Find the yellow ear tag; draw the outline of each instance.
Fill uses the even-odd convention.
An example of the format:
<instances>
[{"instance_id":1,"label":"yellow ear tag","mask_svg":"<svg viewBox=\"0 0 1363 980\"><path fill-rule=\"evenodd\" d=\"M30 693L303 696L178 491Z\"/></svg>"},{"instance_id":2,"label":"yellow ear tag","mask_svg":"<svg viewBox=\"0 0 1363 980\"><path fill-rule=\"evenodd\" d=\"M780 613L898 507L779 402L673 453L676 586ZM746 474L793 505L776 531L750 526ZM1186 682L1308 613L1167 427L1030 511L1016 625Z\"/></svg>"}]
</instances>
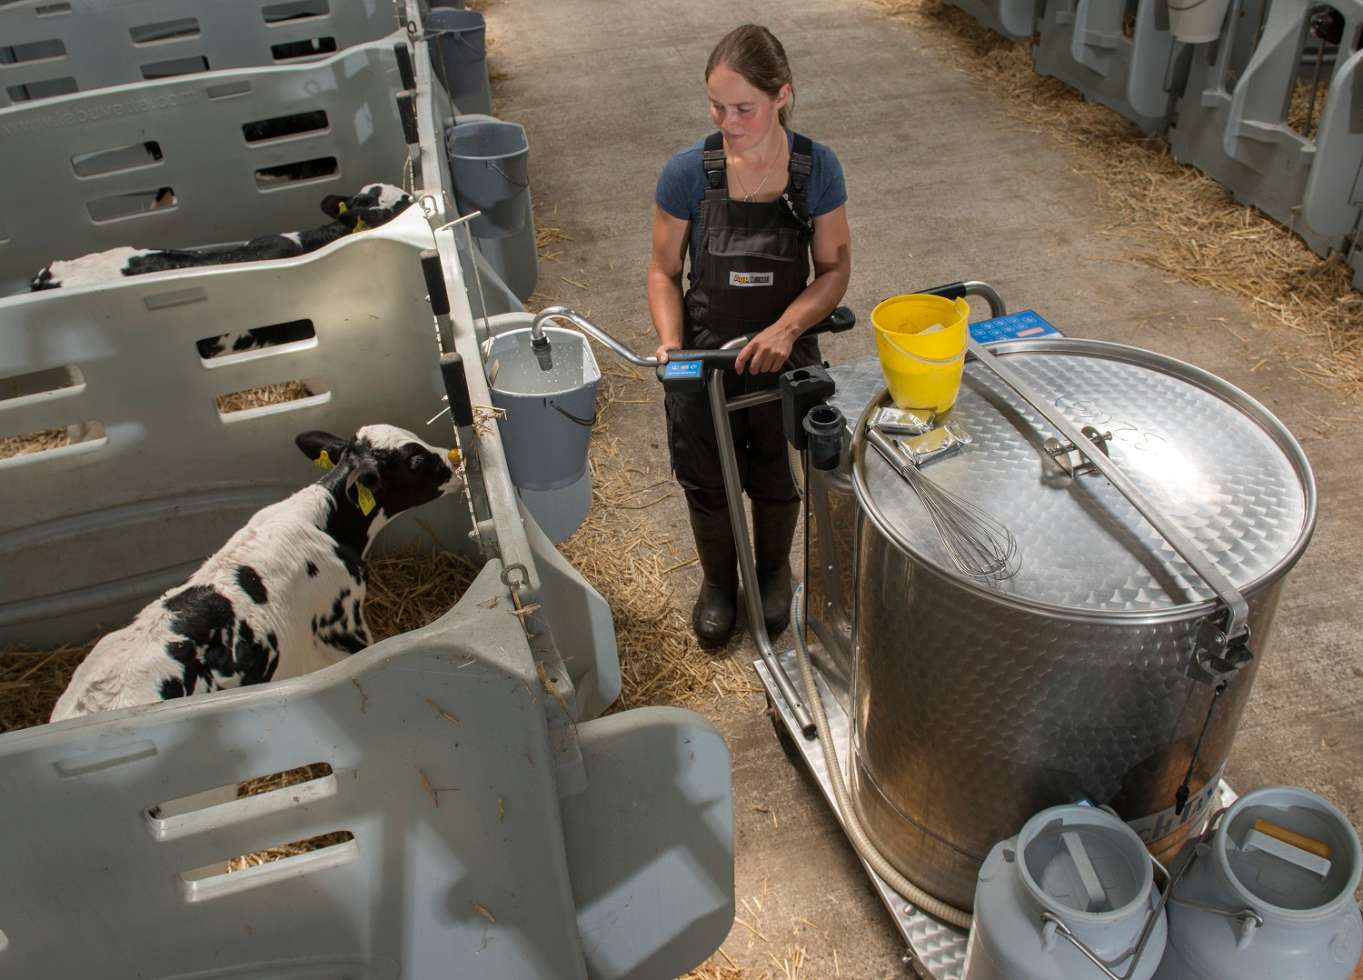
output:
<instances>
[{"instance_id":1,"label":"yellow ear tag","mask_svg":"<svg viewBox=\"0 0 1363 980\"><path fill-rule=\"evenodd\" d=\"M327 451L323 449L319 456L313 461L315 465L324 470L329 470L334 468L335 464L331 459Z\"/></svg>"},{"instance_id":2,"label":"yellow ear tag","mask_svg":"<svg viewBox=\"0 0 1363 980\"><path fill-rule=\"evenodd\" d=\"M368 516L375 508L376 502L370 490L362 484L356 483L358 506L364 516Z\"/></svg>"},{"instance_id":3,"label":"yellow ear tag","mask_svg":"<svg viewBox=\"0 0 1363 980\"><path fill-rule=\"evenodd\" d=\"M345 213L348 209L346 203L342 201L343 202L338 202L337 208L338 210L338 216Z\"/></svg>"},{"instance_id":4,"label":"yellow ear tag","mask_svg":"<svg viewBox=\"0 0 1363 980\"><path fill-rule=\"evenodd\" d=\"M358 218L355 225L352 229L352 233L356 233L369 230L369 226L365 222L363 218Z\"/></svg>"},{"instance_id":5,"label":"yellow ear tag","mask_svg":"<svg viewBox=\"0 0 1363 980\"><path fill-rule=\"evenodd\" d=\"M449 450L447 455L449 460L452 464L458 465L461 461L462 457L458 448L454 447Z\"/></svg>"}]
</instances>

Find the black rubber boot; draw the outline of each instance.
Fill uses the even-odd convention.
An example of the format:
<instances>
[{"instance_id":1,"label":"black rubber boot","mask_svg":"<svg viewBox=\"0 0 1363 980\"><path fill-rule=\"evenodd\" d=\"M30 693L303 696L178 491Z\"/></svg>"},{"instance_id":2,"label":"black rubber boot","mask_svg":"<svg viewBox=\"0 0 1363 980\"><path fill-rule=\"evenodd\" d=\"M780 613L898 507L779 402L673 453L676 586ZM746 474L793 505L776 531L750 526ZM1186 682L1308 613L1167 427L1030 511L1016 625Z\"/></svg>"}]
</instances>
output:
<instances>
[{"instance_id":1,"label":"black rubber boot","mask_svg":"<svg viewBox=\"0 0 1363 980\"><path fill-rule=\"evenodd\" d=\"M779 502L753 500L752 504L756 571L762 602L763 614L769 638L773 639L785 629L789 622L792 593L790 550L801 506L799 501Z\"/></svg>"},{"instance_id":2,"label":"black rubber boot","mask_svg":"<svg viewBox=\"0 0 1363 980\"><path fill-rule=\"evenodd\" d=\"M703 647L712 648L724 645L734 635L737 618L737 583L736 550L727 508L710 506L698 507L688 499L691 525L703 576L699 594L693 609L692 622L694 632Z\"/></svg>"}]
</instances>

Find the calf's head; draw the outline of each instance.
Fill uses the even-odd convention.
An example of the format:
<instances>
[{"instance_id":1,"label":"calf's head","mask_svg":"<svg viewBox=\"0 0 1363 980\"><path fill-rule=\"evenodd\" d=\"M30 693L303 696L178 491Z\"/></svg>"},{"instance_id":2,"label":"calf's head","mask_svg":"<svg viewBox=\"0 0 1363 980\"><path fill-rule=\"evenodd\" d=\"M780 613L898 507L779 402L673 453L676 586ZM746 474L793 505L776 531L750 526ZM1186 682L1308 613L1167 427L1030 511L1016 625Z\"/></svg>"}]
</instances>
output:
<instances>
[{"instance_id":1,"label":"calf's head","mask_svg":"<svg viewBox=\"0 0 1363 980\"><path fill-rule=\"evenodd\" d=\"M323 212L333 219L342 223L351 231L358 231L381 226L404 211L412 202L412 197L401 189L391 185L377 183L364 186L357 194L348 198L337 195L329 195L322 200L321 207Z\"/></svg>"},{"instance_id":2,"label":"calf's head","mask_svg":"<svg viewBox=\"0 0 1363 980\"><path fill-rule=\"evenodd\" d=\"M335 500L331 531L362 550L386 523L406 510L416 507L464 487L457 450L432 446L405 429L387 425L365 425L349 440L321 431L309 431L296 436L296 444L313 461L329 471L318 481L331 492Z\"/></svg>"}]
</instances>

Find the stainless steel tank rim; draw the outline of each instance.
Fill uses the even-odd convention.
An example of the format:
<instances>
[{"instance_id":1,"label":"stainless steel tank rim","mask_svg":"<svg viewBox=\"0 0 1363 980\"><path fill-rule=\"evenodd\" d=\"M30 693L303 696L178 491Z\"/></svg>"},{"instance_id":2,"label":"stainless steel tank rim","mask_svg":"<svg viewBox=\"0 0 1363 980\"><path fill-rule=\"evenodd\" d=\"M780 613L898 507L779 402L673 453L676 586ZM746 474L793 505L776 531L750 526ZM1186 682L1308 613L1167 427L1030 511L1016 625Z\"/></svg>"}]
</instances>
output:
<instances>
[{"instance_id":1,"label":"stainless steel tank rim","mask_svg":"<svg viewBox=\"0 0 1363 980\"><path fill-rule=\"evenodd\" d=\"M1112 342L1071 338L1049 338L1025 341L1004 341L989 345L991 351L1000 355L1041 352L1096 357L1157 369L1188 382L1234 405L1265 432L1285 455L1302 484L1304 508L1302 529L1295 544L1278 562L1239 589L1247 598L1255 595L1281 578L1299 559L1313 535L1317 511L1316 485L1307 459L1295 437L1257 400L1212 374L1175 358ZM1160 612L1134 612L1115 610L1094 613L1020 597L994 589L952 569L916 548L876 505L862 474L866 448L865 429L869 415L889 397L887 387L869 401L857 422L852 441L851 479L860 506L902 553L915 560L923 569L967 590L974 595L1019 610L1059 620L1089 624L1159 625L1207 615L1222 606L1217 596L1172 606Z\"/></svg>"}]
</instances>

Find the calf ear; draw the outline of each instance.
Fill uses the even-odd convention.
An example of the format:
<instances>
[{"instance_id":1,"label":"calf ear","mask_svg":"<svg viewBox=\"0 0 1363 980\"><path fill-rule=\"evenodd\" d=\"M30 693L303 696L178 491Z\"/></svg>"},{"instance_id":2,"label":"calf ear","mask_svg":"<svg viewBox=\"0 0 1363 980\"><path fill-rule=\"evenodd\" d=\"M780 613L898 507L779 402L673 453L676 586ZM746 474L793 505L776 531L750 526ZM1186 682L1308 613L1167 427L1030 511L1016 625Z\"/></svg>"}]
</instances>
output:
<instances>
[{"instance_id":1,"label":"calf ear","mask_svg":"<svg viewBox=\"0 0 1363 980\"><path fill-rule=\"evenodd\" d=\"M347 441L329 433L318 430L311 430L298 435L295 440L297 446L309 459L324 464L328 461L333 465L339 461L347 446Z\"/></svg>"},{"instance_id":2,"label":"calf ear","mask_svg":"<svg viewBox=\"0 0 1363 980\"><path fill-rule=\"evenodd\" d=\"M329 217L335 219L339 217L348 206L349 198L343 196L333 195L327 195L321 203L321 210Z\"/></svg>"}]
</instances>

